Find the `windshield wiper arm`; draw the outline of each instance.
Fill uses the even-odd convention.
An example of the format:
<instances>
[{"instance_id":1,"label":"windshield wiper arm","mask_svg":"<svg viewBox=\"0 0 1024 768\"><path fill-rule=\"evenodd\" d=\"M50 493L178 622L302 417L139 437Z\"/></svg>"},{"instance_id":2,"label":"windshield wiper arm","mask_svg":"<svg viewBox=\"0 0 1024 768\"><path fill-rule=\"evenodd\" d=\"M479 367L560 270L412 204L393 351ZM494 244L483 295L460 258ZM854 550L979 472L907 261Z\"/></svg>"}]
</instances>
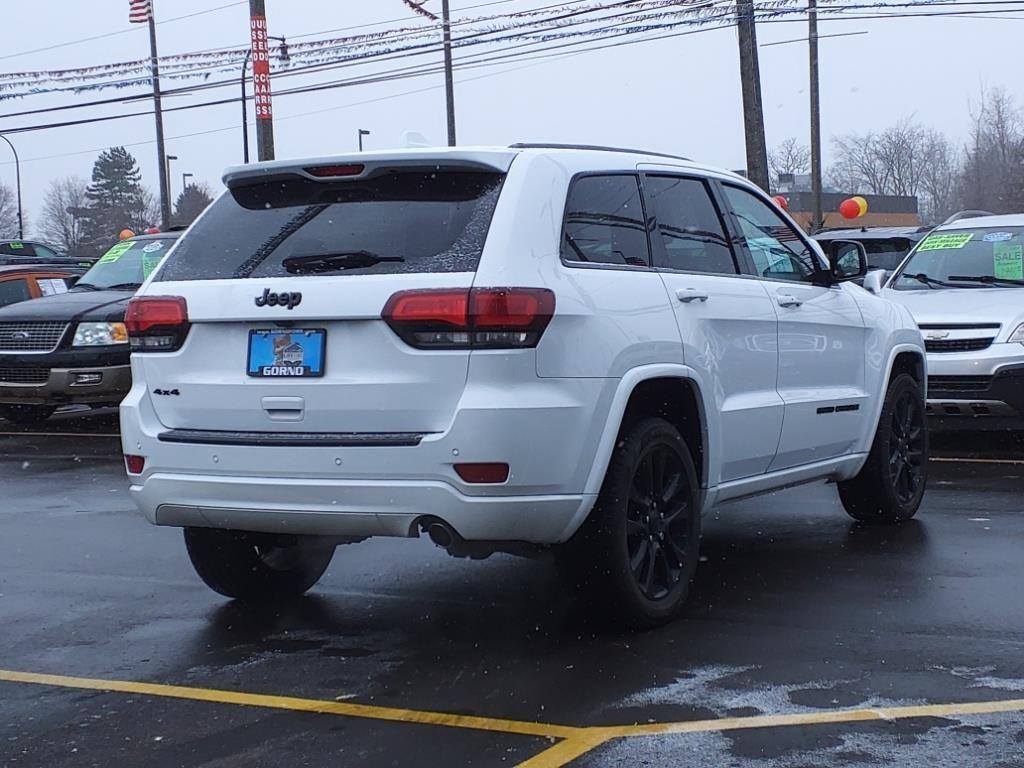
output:
<instances>
[{"instance_id":1,"label":"windshield wiper arm","mask_svg":"<svg viewBox=\"0 0 1024 768\"><path fill-rule=\"evenodd\" d=\"M933 290L935 286L950 287L958 287L950 283L933 278L924 273L917 273L915 274L903 274L902 277L915 280L929 286Z\"/></svg>"},{"instance_id":2,"label":"windshield wiper arm","mask_svg":"<svg viewBox=\"0 0 1024 768\"><path fill-rule=\"evenodd\" d=\"M81 289L84 291L97 291L102 289L99 286L89 283L78 282L74 284L70 290L74 290Z\"/></svg>"},{"instance_id":3,"label":"windshield wiper arm","mask_svg":"<svg viewBox=\"0 0 1024 768\"><path fill-rule=\"evenodd\" d=\"M406 258L399 256L381 256L365 250L290 257L283 260L282 265L286 271L292 274L315 274L340 270L367 268L386 262L404 262Z\"/></svg>"},{"instance_id":4,"label":"windshield wiper arm","mask_svg":"<svg viewBox=\"0 0 1024 768\"><path fill-rule=\"evenodd\" d=\"M140 282L129 282L125 283L122 283L106 286L105 290L134 290L139 288L143 284Z\"/></svg>"},{"instance_id":5,"label":"windshield wiper arm","mask_svg":"<svg viewBox=\"0 0 1024 768\"><path fill-rule=\"evenodd\" d=\"M984 284L999 284L1024 285L1024 280L1020 280L1011 278L1000 278L990 275L973 276L951 275L949 281L967 282L976 282Z\"/></svg>"}]
</instances>

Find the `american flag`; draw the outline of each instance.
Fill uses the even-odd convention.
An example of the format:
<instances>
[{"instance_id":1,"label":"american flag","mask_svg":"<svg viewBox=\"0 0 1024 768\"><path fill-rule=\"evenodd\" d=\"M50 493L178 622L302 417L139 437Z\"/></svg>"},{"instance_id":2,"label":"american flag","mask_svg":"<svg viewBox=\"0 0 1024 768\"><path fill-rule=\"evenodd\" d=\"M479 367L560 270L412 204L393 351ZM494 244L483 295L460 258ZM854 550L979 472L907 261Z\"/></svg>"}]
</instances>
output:
<instances>
[{"instance_id":1,"label":"american flag","mask_svg":"<svg viewBox=\"0 0 1024 768\"><path fill-rule=\"evenodd\" d=\"M132 23L146 23L152 18L152 5L151 0L129 0L130 9L129 10L129 21Z\"/></svg>"}]
</instances>

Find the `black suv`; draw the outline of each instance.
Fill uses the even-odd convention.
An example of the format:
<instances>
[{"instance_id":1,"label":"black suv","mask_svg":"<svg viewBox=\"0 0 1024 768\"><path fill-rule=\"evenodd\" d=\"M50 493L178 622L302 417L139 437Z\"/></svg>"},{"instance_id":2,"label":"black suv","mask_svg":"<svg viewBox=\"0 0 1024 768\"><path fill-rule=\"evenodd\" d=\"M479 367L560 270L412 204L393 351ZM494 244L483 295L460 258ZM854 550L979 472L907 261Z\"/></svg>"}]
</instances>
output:
<instances>
[{"instance_id":1,"label":"black suv","mask_svg":"<svg viewBox=\"0 0 1024 768\"><path fill-rule=\"evenodd\" d=\"M53 247L37 242L22 240L0 240L0 266L35 266L41 264L51 266L88 267L95 263L96 258L81 257L62 255Z\"/></svg>"},{"instance_id":2,"label":"black suv","mask_svg":"<svg viewBox=\"0 0 1024 768\"><path fill-rule=\"evenodd\" d=\"M129 299L170 248L180 233L175 232L133 237L116 244L92 266L68 292L0 307L0 416L18 424L31 424L45 420L60 406L78 404L99 407L117 405L131 387L128 338L124 323L125 308Z\"/></svg>"}]
</instances>

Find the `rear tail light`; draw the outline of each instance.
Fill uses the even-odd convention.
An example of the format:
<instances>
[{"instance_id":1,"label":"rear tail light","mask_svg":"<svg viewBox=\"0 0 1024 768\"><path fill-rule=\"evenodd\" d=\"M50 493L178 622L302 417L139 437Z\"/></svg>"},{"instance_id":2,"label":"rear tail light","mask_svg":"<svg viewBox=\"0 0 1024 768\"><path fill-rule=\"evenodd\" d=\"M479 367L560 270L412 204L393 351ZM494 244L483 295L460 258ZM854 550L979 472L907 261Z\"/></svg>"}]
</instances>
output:
<instances>
[{"instance_id":1,"label":"rear tail light","mask_svg":"<svg viewBox=\"0 0 1024 768\"><path fill-rule=\"evenodd\" d=\"M168 352L177 350L182 346L190 328L186 301L183 297L169 296L144 296L131 299L126 310L125 321L129 336L130 347L133 352Z\"/></svg>"},{"instance_id":2,"label":"rear tail light","mask_svg":"<svg viewBox=\"0 0 1024 768\"><path fill-rule=\"evenodd\" d=\"M144 471L145 465L145 457L136 455L124 455L124 457L127 473L134 475L140 475Z\"/></svg>"},{"instance_id":3,"label":"rear tail light","mask_svg":"<svg viewBox=\"0 0 1024 768\"><path fill-rule=\"evenodd\" d=\"M509 474L509 465L505 463L460 463L454 465L455 471L464 482L472 484L499 484L507 481Z\"/></svg>"},{"instance_id":4,"label":"rear tail light","mask_svg":"<svg viewBox=\"0 0 1024 768\"><path fill-rule=\"evenodd\" d=\"M392 330L409 345L422 349L503 349L536 347L555 310L555 296L550 290L529 288L475 288L401 291L391 296L381 315Z\"/></svg>"}]
</instances>

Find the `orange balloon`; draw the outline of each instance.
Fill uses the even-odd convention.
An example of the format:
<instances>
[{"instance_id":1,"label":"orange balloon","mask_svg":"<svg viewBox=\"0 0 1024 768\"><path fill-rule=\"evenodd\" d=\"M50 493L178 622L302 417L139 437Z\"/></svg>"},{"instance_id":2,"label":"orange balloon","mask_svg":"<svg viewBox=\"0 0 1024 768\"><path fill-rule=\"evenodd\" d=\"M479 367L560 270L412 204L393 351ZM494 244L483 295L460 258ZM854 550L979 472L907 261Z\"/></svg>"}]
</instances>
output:
<instances>
[{"instance_id":1,"label":"orange balloon","mask_svg":"<svg viewBox=\"0 0 1024 768\"><path fill-rule=\"evenodd\" d=\"M135 237L135 232L129 229L125 229L120 232L119 237L120 240L126 240Z\"/></svg>"},{"instance_id":2,"label":"orange balloon","mask_svg":"<svg viewBox=\"0 0 1024 768\"><path fill-rule=\"evenodd\" d=\"M787 198L781 195L777 195L772 198L783 211L788 210L789 203Z\"/></svg>"}]
</instances>

